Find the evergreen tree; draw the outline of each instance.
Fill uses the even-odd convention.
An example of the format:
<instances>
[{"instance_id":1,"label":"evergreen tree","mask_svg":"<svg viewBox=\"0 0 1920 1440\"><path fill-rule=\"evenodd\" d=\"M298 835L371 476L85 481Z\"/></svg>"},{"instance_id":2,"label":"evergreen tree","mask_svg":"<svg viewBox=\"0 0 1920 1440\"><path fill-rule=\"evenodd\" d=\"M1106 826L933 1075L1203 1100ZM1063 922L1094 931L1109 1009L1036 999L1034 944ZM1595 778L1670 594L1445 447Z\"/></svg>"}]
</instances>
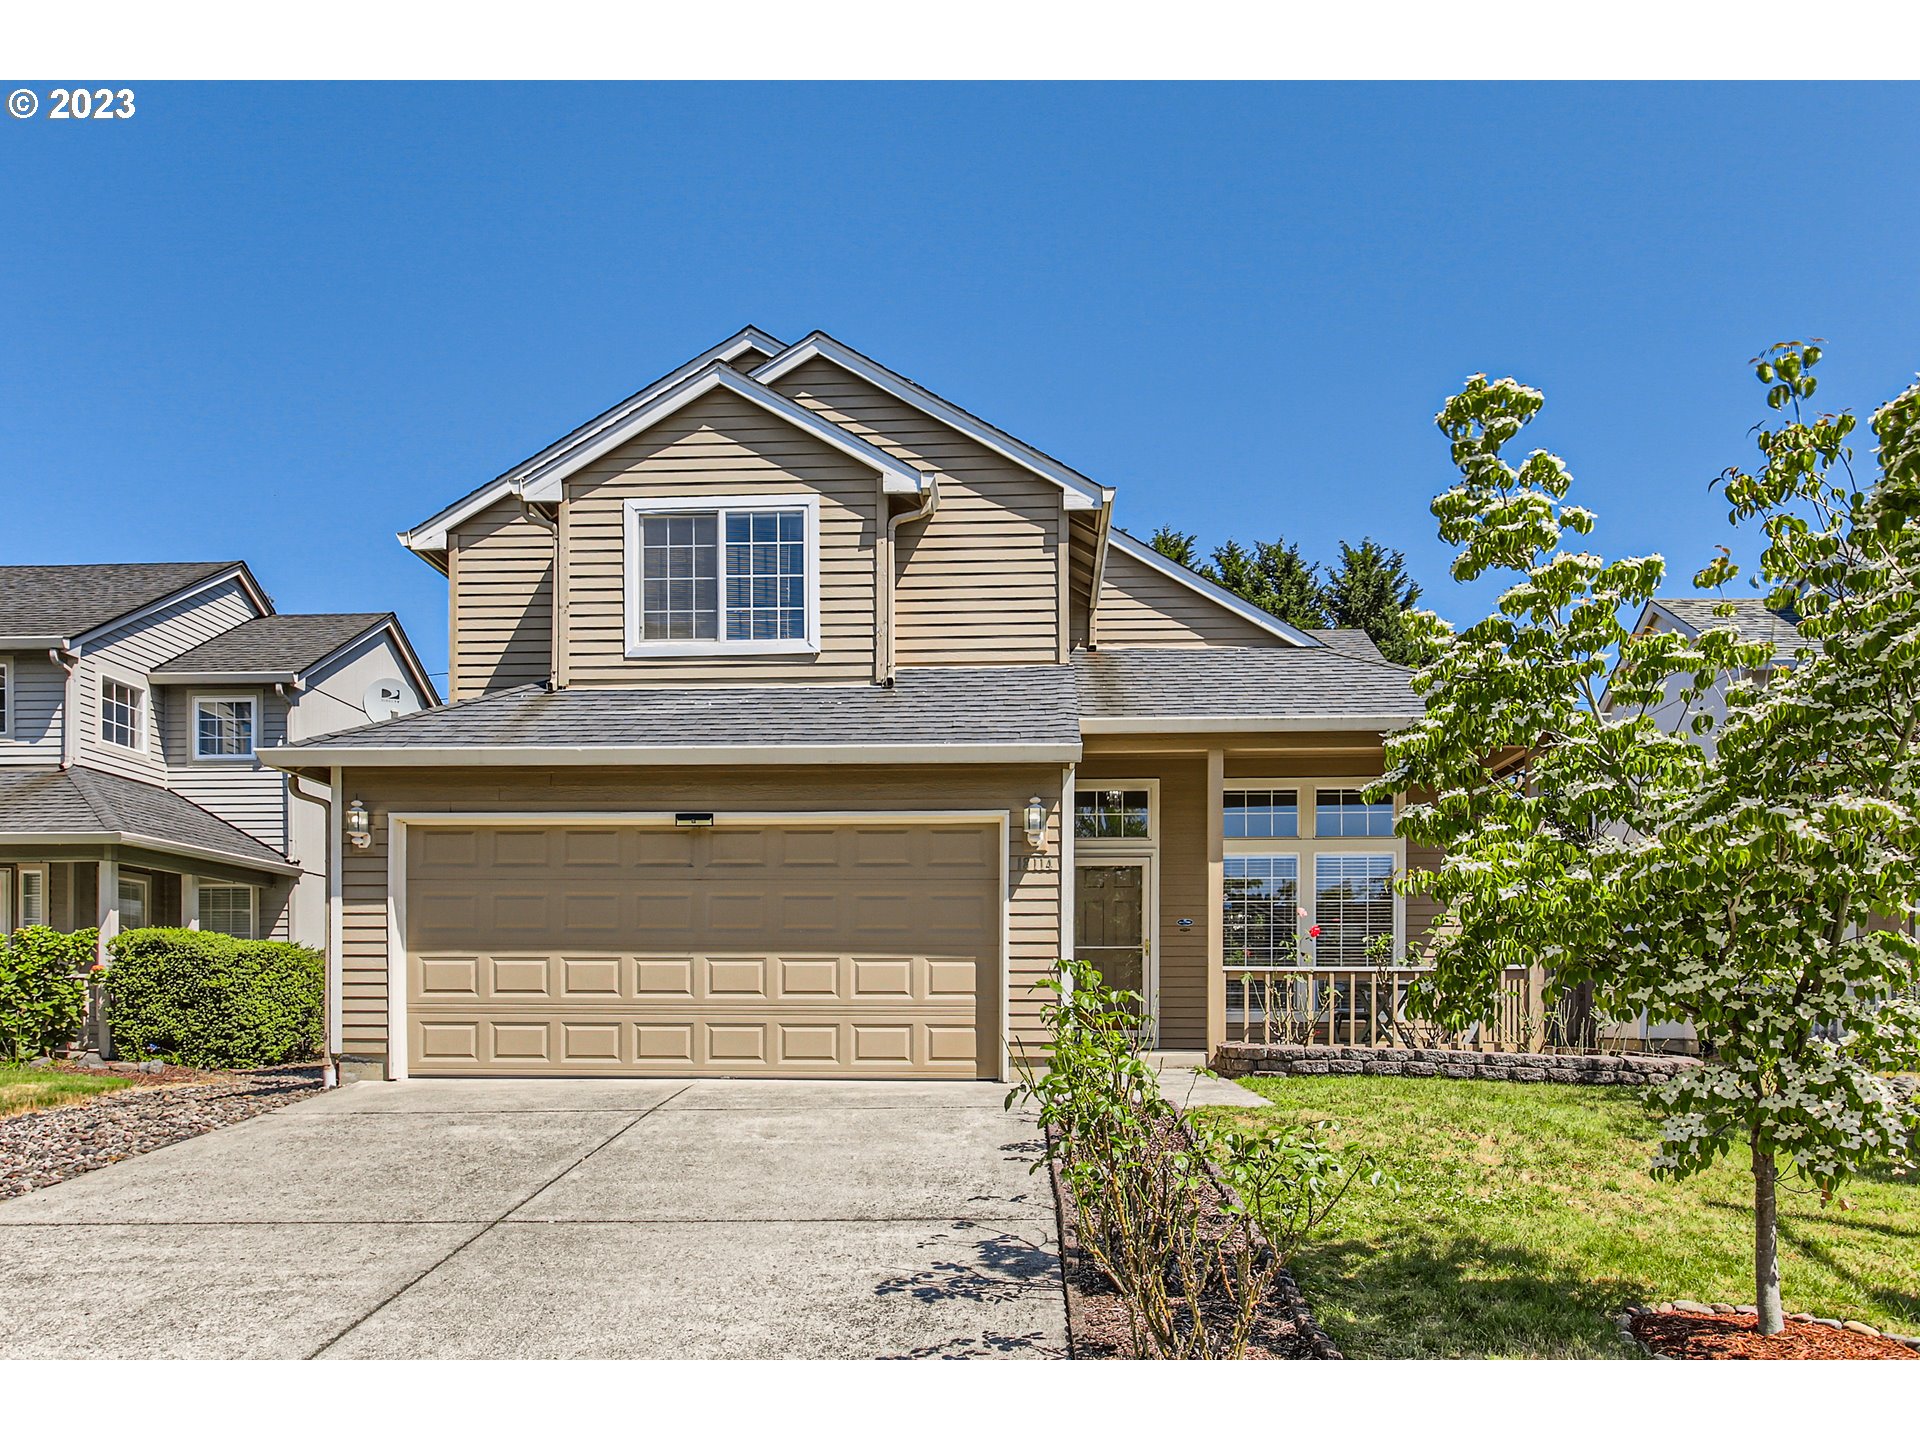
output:
<instances>
[{"instance_id":1,"label":"evergreen tree","mask_svg":"<svg viewBox=\"0 0 1920 1440\"><path fill-rule=\"evenodd\" d=\"M1148 543L1159 554L1189 569L1198 570L1197 538L1194 534L1181 532L1163 524L1154 531Z\"/></svg>"},{"instance_id":2,"label":"evergreen tree","mask_svg":"<svg viewBox=\"0 0 1920 1440\"><path fill-rule=\"evenodd\" d=\"M1341 559L1323 587L1324 604L1334 626L1364 630L1388 661L1415 666L1424 658L1421 646L1406 619L1421 597L1421 587L1407 575L1404 554L1381 545L1368 537L1357 547L1341 542Z\"/></svg>"},{"instance_id":3,"label":"evergreen tree","mask_svg":"<svg viewBox=\"0 0 1920 1440\"><path fill-rule=\"evenodd\" d=\"M1299 547L1280 539L1256 542L1251 552L1232 539L1213 550L1212 563L1200 572L1209 579L1287 623L1303 629L1325 628L1329 619L1316 567L1302 558Z\"/></svg>"}]
</instances>

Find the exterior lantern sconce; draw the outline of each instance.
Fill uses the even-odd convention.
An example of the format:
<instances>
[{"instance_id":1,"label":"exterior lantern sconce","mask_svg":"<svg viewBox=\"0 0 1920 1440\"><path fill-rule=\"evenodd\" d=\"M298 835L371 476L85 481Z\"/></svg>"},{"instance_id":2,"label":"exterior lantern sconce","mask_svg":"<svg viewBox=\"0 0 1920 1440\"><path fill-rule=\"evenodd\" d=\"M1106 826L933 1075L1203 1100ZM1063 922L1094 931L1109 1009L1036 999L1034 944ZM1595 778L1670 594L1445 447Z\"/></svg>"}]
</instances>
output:
<instances>
[{"instance_id":1,"label":"exterior lantern sconce","mask_svg":"<svg viewBox=\"0 0 1920 1440\"><path fill-rule=\"evenodd\" d=\"M356 850L368 849L372 842L371 822L368 810L359 798L355 798L346 809L345 828L348 841Z\"/></svg>"},{"instance_id":2,"label":"exterior lantern sconce","mask_svg":"<svg viewBox=\"0 0 1920 1440\"><path fill-rule=\"evenodd\" d=\"M1034 796L1027 802L1024 812L1024 826L1029 846L1036 850L1044 848L1045 834L1047 819L1047 806L1041 797Z\"/></svg>"}]
</instances>

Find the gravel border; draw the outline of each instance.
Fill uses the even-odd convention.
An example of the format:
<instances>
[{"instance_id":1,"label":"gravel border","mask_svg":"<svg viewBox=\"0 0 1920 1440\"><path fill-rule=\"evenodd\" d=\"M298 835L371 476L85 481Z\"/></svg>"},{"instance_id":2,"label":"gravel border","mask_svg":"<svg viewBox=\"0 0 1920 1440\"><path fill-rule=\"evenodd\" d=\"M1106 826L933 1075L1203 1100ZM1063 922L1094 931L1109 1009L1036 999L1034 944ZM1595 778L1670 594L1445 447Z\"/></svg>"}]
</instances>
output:
<instances>
[{"instance_id":1,"label":"gravel border","mask_svg":"<svg viewBox=\"0 0 1920 1440\"><path fill-rule=\"evenodd\" d=\"M1737 1315L1753 1316L1758 1314L1756 1306L1697 1302L1688 1298L1649 1306L1631 1305L1614 1318L1615 1327L1626 1341L1651 1358L1668 1361L1677 1357L1656 1353L1634 1332L1633 1323L1640 1316L1651 1314ZM1905 1336L1883 1331L1864 1322L1816 1316L1806 1312L1789 1312L1783 1317L1790 1322L1809 1323L1873 1338L1884 1338L1920 1353L1920 1337Z\"/></svg>"},{"instance_id":2,"label":"gravel border","mask_svg":"<svg viewBox=\"0 0 1920 1440\"><path fill-rule=\"evenodd\" d=\"M21 1195L209 1131L232 1125L316 1094L323 1088L323 1068L314 1064L238 1073L199 1083L166 1086L138 1085L79 1101L0 1118L0 1199Z\"/></svg>"}]
</instances>

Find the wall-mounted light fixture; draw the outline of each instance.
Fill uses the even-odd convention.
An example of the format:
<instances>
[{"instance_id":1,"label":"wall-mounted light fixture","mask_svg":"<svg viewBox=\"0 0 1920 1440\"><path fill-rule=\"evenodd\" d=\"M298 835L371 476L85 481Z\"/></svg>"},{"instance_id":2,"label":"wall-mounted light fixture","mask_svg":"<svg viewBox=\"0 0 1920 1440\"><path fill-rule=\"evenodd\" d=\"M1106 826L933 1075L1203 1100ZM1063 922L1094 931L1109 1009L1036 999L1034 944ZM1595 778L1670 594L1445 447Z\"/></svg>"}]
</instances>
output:
<instances>
[{"instance_id":1,"label":"wall-mounted light fixture","mask_svg":"<svg viewBox=\"0 0 1920 1440\"><path fill-rule=\"evenodd\" d=\"M1024 826L1029 846L1037 850L1043 848L1047 819L1047 807L1042 797L1034 796L1027 802L1024 813Z\"/></svg>"},{"instance_id":2,"label":"wall-mounted light fixture","mask_svg":"<svg viewBox=\"0 0 1920 1440\"><path fill-rule=\"evenodd\" d=\"M675 814L674 823L677 828L710 828L714 825L715 815L710 812L680 812Z\"/></svg>"},{"instance_id":3,"label":"wall-mounted light fixture","mask_svg":"<svg viewBox=\"0 0 1920 1440\"><path fill-rule=\"evenodd\" d=\"M370 816L365 804L357 796L347 807L345 819L346 838L353 848L363 850L370 847L372 840Z\"/></svg>"}]
</instances>

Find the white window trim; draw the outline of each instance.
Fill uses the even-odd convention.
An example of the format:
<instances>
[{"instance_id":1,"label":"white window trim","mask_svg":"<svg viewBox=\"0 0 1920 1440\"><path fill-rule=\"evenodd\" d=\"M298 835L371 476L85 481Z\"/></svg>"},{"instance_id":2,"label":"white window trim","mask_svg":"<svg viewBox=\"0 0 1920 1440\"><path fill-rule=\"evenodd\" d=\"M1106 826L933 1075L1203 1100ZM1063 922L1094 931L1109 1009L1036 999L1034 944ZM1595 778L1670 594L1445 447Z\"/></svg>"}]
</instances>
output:
<instances>
[{"instance_id":1,"label":"white window trim","mask_svg":"<svg viewBox=\"0 0 1920 1440\"><path fill-rule=\"evenodd\" d=\"M1077 774L1072 791L1068 793L1064 824L1071 828L1077 821L1077 793L1082 790L1146 790L1148 797L1148 834L1144 837L1093 837L1075 836L1075 846L1088 847L1103 853L1114 852L1157 853L1160 846L1160 781L1156 779L1091 779Z\"/></svg>"},{"instance_id":2,"label":"white window trim","mask_svg":"<svg viewBox=\"0 0 1920 1440\"><path fill-rule=\"evenodd\" d=\"M50 924L51 888L50 867L44 863L23 863L14 867L14 923L20 926ZM37 876L39 883L39 915L31 919L27 914L26 878L29 874Z\"/></svg>"},{"instance_id":3,"label":"white window trim","mask_svg":"<svg viewBox=\"0 0 1920 1440\"><path fill-rule=\"evenodd\" d=\"M263 708L258 692L242 691L218 692L195 692L190 698L187 721L191 756L195 762L216 765L244 764L255 764L260 743ZM209 754L202 751L198 724L199 708L203 702L225 702L246 701L252 708L252 746L243 754Z\"/></svg>"},{"instance_id":4,"label":"white window trim","mask_svg":"<svg viewBox=\"0 0 1920 1440\"><path fill-rule=\"evenodd\" d=\"M10 934L14 928L13 917L13 896L14 871L11 867L0 865L0 937Z\"/></svg>"},{"instance_id":5,"label":"white window trim","mask_svg":"<svg viewBox=\"0 0 1920 1440\"><path fill-rule=\"evenodd\" d=\"M15 674L12 659L0 656L0 739L12 739L14 734L13 716L15 693Z\"/></svg>"},{"instance_id":6,"label":"white window trim","mask_svg":"<svg viewBox=\"0 0 1920 1440\"><path fill-rule=\"evenodd\" d=\"M626 658L819 653L820 649L819 585L820 581L819 494L805 492L633 498L624 502L624 552L623 595ZM731 640L725 639L665 641L644 639L640 586L640 516L691 511L713 511L718 514L717 541L720 550L717 582L719 589L720 629L725 630L725 513L731 510L762 511L802 509L806 558L804 636L799 638L772 640Z\"/></svg>"},{"instance_id":7,"label":"white window trim","mask_svg":"<svg viewBox=\"0 0 1920 1440\"><path fill-rule=\"evenodd\" d=\"M194 877L195 907L193 928L206 928L202 916L204 892L209 888L245 890L247 897L248 935L242 938L256 939L261 938L259 934L259 887L239 882Z\"/></svg>"},{"instance_id":8,"label":"white window trim","mask_svg":"<svg viewBox=\"0 0 1920 1440\"><path fill-rule=\"evenodd\" d=\"M148 686L132 674L103 666L98 669L95 690L95 706L93 737L96 744L108 750L144 754L149 751L149 732L153 724L152 699ZM133 690L138 698L134 746L128 747L107 738L104 731L105 686L111 682Z\"/></svg>"},{"instance_id":9,"label":"white window trim","mask_svg":"<svg viewBox=\"0 0 1920 1440\"><path fill-rule=\"evenodd\" d=\"M1376 782L1377 777L1228 777L1223 780L1222 791L1291 789L1298 792L1299 835L1295 837L1223 837L1223 854L1231 856L1295 855L1298 859L1298 907L1307 910L1304 916L1296 915L1299 952L1303 957L1314 944L1308 932L1317 921L1318 881L1317 857L1322 854L1388 855L1396 877L1407 869L1407 842L1396 832L1402 797L1393 799L1396 833L1391 836L1317 836L1317 789L1364 790ZM1407 945L1405 899L1396 885L1393 889L1394 965L1405 965Z\"/></svg>"}]
</instances>

